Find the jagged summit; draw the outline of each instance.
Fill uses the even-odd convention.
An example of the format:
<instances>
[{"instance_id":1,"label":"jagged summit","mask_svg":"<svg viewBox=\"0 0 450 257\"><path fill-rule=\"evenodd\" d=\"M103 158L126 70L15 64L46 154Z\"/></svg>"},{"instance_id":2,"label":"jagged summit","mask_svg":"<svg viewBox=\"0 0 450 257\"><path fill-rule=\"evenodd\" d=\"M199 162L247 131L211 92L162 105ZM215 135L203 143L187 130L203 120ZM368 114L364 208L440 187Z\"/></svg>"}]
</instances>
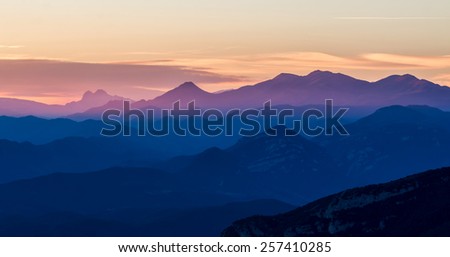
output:
<instances>
[{"instance_id":1,"label":"jagged summit","mask_svg":"<svg viewBox=\"0 0 450 257\"><path fill-rule=\"evenodd\" d=\"M106 91L102 89L99 89L94 92L93 92L89 90L84 93L82 97L82 99L86 99L98 97L112 97Z\"/></svg>"},{"instance_id":2,"label":"jagged summit","mask_svg":"<svg viewBox=\"0 0 450 257\"><path fill-rule=\"evenodd\" d=\"M289 73L281 73L279 74L272 79L274 80L285 79L289 79L297 78L301 77L295 74Z\"/></svg>"},{"instance_id":3,"label":"jagged summit","mask_svg":"<svg viewBox=\"0 0 450 257\"><path fill-rule=\"evenodd\" d=\"M179 94L177 93L187 94L200 93L198 92L204 93L208 93L199 87L194 83L189 81L190 82L185 82L177 87L165 93L163 96L169 94Z\"/></svg>"}]
</instances>

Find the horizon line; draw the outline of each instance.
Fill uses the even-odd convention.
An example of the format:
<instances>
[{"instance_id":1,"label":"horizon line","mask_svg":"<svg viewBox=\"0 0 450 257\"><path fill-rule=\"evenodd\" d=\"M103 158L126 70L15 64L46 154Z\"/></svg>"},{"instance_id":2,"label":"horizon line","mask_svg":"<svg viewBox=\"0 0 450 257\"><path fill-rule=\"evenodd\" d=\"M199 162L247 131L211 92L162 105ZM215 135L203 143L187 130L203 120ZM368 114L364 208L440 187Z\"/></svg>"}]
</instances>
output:
<instances>
[{"instance_id":1,"label":"horizon line","mask_svg":"<svg viewBox=\"0 0 450 257\"><path fill-rule=\"evenodd\" d=\"M122 97L126 99L132 100L134 102L145 100L146 101L150 101L171 91L179 87L188 81L178 83L178 85L165 91L161 90L161 94L158 95L152 98L147 99L143 98L138 100L120 95L112 95L106 90L102 88L91 89L87 90L77 98L73 98L67 102L53 103L49 103L44 101L40 101L36 99L43 98L48 98L48 96L24 96L2 95L0 91L0 99L7 99L29 101L38 103L46 105L56 105L63 106L73 102L81 101L84 94L88 92L93 93L99 91L103 91L109 95ZM339 72L334 72L330 70L324 70L316 69L304 75L286 72L282 72L271 78L266 80L260 81L249 86L255 86L255 85L266 81L271 80L281 75L286 75L284 74L292 75L300 77L305 77L312 74L317 72L324 73L331 73L337 75L342 75L350 77L354 79L361 80L365 81L369 83L374 83L392 76L412 76L418 80L424 80L433 83L442 87L450 87L450 86L439 84L434 82L430 80L420 78L410 73L400 74L393 74L386 76L380 78L372 81L368 80L362 79ZM224 89L212 92L207 91L199 86L196 82L191 82L195 85L202 90L211 93L215 94L223 92L223 91L236 90L250 85L242 85L236 88L232 89Z\"/></svg>"}]
</instances>

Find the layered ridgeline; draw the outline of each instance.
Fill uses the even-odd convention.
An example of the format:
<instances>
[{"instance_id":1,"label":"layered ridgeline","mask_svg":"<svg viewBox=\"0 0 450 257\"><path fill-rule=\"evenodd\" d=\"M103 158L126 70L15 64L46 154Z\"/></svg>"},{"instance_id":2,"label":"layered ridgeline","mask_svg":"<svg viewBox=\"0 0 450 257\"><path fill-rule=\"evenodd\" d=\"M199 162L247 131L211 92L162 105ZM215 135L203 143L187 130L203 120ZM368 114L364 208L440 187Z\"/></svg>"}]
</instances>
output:
<instances>
[{"instance_id":1,"label":"layered ridgeline","mask_svg":"<svg viewBox=\"0 0 450 257\"><path fill-rule=\"evenodd\" d=\"M450 166L450 156L446 153L450 152L450 113L426 106L390 106L379 109L374 113L355 122L345 126L350 136L322 136L313 140L326 149L334 158L337 165L336 169L341 170L348 179L355 182L354 186L384 182L406 176L412 173L435 168Z\"/></svg>"},{"instance_id":2,"label":"layered ridgeline","mask_svg":"<svg viewBox=\"0 0 450 257\"><path fill-rule=\"evenodd\" d=\"M186 178L152 169L136 168L115 168L97 172L78 174L57 174L0 185L0 205L2 206L0 214L0 236L176 236L217 236L223 228L233 220L256 214L274 214L293 209L292 205L274 200L243 201L237 197L197 190L184 182Z\"/></svg>"},{"instance_id":3,"label":"layered ridgeline","mask_svg":"<svg viewBox=\"0 0 450 257\"><path fill-rule=\"evenodd\" d=\"M394 75L375 82L369 82L353 78L342 74L323 71L316 71L304 76L289 74L281 74L272 79L250 86L245 86L234 90L230 90L218 93L208 93L191 82L185 83L174 89L148 102L148 106L169 107L178 100L185 104L195 99L197 106L206 107L232 108L237 107L260 107L266 100L271 100L273 105L289 105L293 106L314 105L322 105L325 99L333 99L338 105L355 106L369 106L378 107L396 104L405 105L430 105L438 107L449 108L450 88L438 85L428 81L419 79L411 75Z\"/></svg>"},{"instance_id":4,"label":"layered ridgeline","mask_svg":"<svg viewBox=\"0 0 450 257\"><path fill-rule=\"evenodd\" d=\"M0 185L0 204L2 208L0 223L4 235L75 235L198 235L215 235L234 220L257 214L268 215L290 210L294 204L298 206L356 185L360 185L397 178L417 172L418 167L432 168L450 165L448 136L449 128L446 122L448 113L433 108L414 106L409 107L393 106L381 109L373 114L352 124L349 128L354 134L341 138L317 138L313 140L300 137L260 135L242 139L232 146L225 148L210 148L198 154L181 156L151 165L155 168L113 168L97 172L86 172L87 162L104 165L104 160L125 161L127 149L122 144L117 155L105 152L106 159L97 158L99 144L79 148L76 156L62 157L69 147L63 145L59 148L47 145L34 146L28 143L20 143L24 147L38 148L31 152L25 152L16 147L8 146L2 160L2 174L15 174L21 166L25 172L54 165L50 174L65 167L75 167L74 172L85 172L77 174L59 173ZM141 158L152 158L151 153L140 150ZM368 199L380 199L391 194L381 193ZM445 204L445 198L436 196L436 202ZM109 149L116 149L117 143L110 142ZM12 159L11 154L17 150L16 159ZM53 150L44 157L45 149ZM26 162L22 161L24 153L28 157ZM137 152L129 152L130 156L136 156ZM344 199L352 199L356 195L350 195ZM391 160L385 165L381 160ZM407 210L411 206L399 206ZM365 126L375 127L369 131ZM258 199L277 199L258 201Z\"/></svg>"},{"instance_id":5,"label":"layered ridgeline","mask_svg":"<svg viewBox=\"0 0 450 257\"><path fill-rule=\"evenodd\" d=\"M310 105L323 105L325 99L333 99L336 105L357 108L366 114L368 110L373 110L380 107L397 104L402 105L427 105L450 110L450 88L438 85L426 80L422 80L410 75L393 75L375 82L370 82L353 78L346 75L324 71L316 71L304 76L283 73L269 80L253 85L216 93L210 93L203 90L191 82L185 83L152 100L141 100L133 103L133 108L146 109L170 108L174 102L180 100L183 106L194 99L197 106L204 108L217 108L221 109L240 108L252 108L261 107L265 101L271 100L273 105L305 106ZM94 93L88 91L79 102L75 102L64 105L47 105L30 101L5 98L0 98L0 115L18 116L32 115L46 117L69 116L74 119L100 118L103 111L112 108L121 109L123 105L123 97L107 95L102 89Z\"/></svg>"},{"instance_id":6,"label":"layered ridgeline","mask_svg":"<svg viewBox=\"0 0 450 257\"><path fill-rule=\"evenodd\" d=\"M317 71L305 76L282 74L271 80L251 86L215 94L204 91L192 83L187 83L152 100L143 100L132 103L133 108L157 110L168 107L177 99L185 103L195 99L199 107L215 107L222 109L241 107L261 107L262 103L270 99L278 108L291 107L300 111L310 106L323 106L324 99L333 97L336 105L351 107L354 116L344 125L351 135L345 136L321 136L310 138L302 136L270 136L263 134L251 137L226 137L192 136L138 137L136 128L130 137L103 137L98 134L104 125L98 119L104 110L110 108L122 109L123 98L108 95L104 90L86 94L81 101L62 106L47 106L43 109L33 103L20 101L19 108L7 100L0 98L0 111L12 116L35 115L48 117L65 116L65 118L45 119L32 116L18 117L0 117L0 235L135 235L157 236L166 235L216 235L235 220L254 215L273 215L352 187L390 181L425 170L450 166L450 113L442 110L450 109L448 89L409 75L389 77L380 81L371 83L343 75ZM317 224L332 230L320 230L317 234L356 235L358 230L341 230L351 225L338 214L347 210L340 210L331 213L331 221L319 219ZM395 191L401 198L408 193L421 192L419 188L412 191L394 190L359 199L387 204ZM440 204L446 204L445 198L435 197L430 203L430 212L416 214L439 221ZM354 217L356 221L365 214L368 220L361 223L371 225L371 219L378 214L376 209L368 209L366 213ZM414 234L440 234L431 230L407 230ZM375 220L380 228L389 227L391 220ZM399 212L412 207L399 201ZM426 194L440 193L423 187ZM365 211L366 205L350 211ZM345 198L350 200L359 196L355 193ZM309 222L306 228L300 227L299 231L309 231ZM416 222L415 229L421 229L421 222ZM374 225L366 231L376 231ZM395 230L382 230L387 234ZM87 118L95 119L76 122ZM439 109L424 104L441 107Z\"/></svg>"},{"instance_id":7,"label":"layered ridgeline","mask_svg":"<svg viewBox=\"0 0 450 257\"><path fill-rule=\"evenodd\" d=\"M57 172L88 172L116 166L129 167L157 167L164 171L175 173L186 173L204 183L195 187L209 187L209 190L224 190L229 193L267 197L277 197L285 201L300 204L349 187L384 182L425 170L450 165L450 113L424 106L393 106L382 108L370 115L346 126L351 135L347 136L326 136L313 138L282 136L273 137L262 134L254 137L244 137L239 142L237 137L181 136L172 135L164 137L108 137L94 136L91 129L98 131L100 124L96 121L75 122L63 119L45 120L31 117L19 118L0 118L0 146L2 169L0 173L0 183L50 174ZM23 126L34 128L31 132L20 128Z\"/></svg>"},{"instance_id":8,"label":"layered ridgeline","mask_svg":"<svg viewBox=\"0 0 450 257\"><path fill-rule=\"evenodd\" d=\"M384 184L374 185L344 191L313 202L289 212L273 216L255 216L235 222L229 227L223 231L222 235L227 236L351 236L450 236L450 218L448 214L450 210L450 167L437 170L433 170Z\"/></svg>"},{"instance_id":9,"label":"layered ridgeline","mask_svg":"<svg viewBox=\"0 0 450 257\"><path fill-rule=\"evenodd\" d=\"M68 103L64 105L49 105L33 101L10 98L0 98L0 115L20 117L21 116L26 116L30 115L42 117L61 117L75 113L84 112L92 108L104 105L111 101L122 101L127 99L123 97L110 95L103 90L98 90L94 92L87 91L80 100Z\"/></svg>"}]
</instances>

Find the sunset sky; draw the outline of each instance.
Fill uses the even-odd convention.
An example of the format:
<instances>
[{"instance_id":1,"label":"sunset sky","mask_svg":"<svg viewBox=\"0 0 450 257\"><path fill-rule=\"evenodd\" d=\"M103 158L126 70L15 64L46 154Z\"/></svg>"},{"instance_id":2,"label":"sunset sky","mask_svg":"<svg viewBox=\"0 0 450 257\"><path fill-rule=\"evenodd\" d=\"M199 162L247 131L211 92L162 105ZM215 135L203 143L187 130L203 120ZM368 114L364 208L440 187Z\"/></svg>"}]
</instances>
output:
<instances>
[{"instance_id":1,"label":"sunset sky","mask_svg":"<svg viewBox=\"0 0 450 257\"><path fill-rule=\"evenodd\" d=\"M450 0L425 1L421 0L380 0L376 1L354 0L333 1L271 0L264 1L250 0L115 0L105 1L83 0L0 0L0 97L14 97L52 103L62 103L79 98L84 91L101 88L111 93L136 99L150 98L189 79L210 92L250 84L270 78L282 72L304 75L316 69L340 72L363 79L374 81L391 74L410 73L443 85L450 85Z\"/></svg>"}]
</instances>

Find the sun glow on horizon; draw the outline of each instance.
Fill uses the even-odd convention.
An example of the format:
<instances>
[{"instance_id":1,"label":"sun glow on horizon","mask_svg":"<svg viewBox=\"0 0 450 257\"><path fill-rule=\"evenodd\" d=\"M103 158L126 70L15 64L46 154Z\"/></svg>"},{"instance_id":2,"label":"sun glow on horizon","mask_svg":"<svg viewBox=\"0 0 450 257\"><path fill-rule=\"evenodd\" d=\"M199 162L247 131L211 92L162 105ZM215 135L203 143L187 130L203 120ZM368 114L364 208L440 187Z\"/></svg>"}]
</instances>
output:
<instances>
[{"instance_id":1,"label":"sun glow on horizon","mask_svg":"<svg viewBox=\"0 0 450 257\"><path fill-rule=\"evenodd\" d=\"M450 2L446 0L426 1L389 0L371 1L348 0L340 1L275 0L261 1L253 0L231 1L209 0L184 1L180 0L130 1L111 1L106 4L90 0L32 1L23 1L4 0L0 12L0 81L1 90L11 93L4 96L59 104L78 99L83 92L101 88L113 93L134 99L144 98L149 99L190 79L208 92L214 92L257 83L271 78L280 73L291 73L304 75L318 69L347 74L356 78L372 81L394 74L410 74L444 85L450 85ZM26 64L26 59L40 65ZM8 61L17 61L13 66Z\"/></svg>"}]
</instances>

